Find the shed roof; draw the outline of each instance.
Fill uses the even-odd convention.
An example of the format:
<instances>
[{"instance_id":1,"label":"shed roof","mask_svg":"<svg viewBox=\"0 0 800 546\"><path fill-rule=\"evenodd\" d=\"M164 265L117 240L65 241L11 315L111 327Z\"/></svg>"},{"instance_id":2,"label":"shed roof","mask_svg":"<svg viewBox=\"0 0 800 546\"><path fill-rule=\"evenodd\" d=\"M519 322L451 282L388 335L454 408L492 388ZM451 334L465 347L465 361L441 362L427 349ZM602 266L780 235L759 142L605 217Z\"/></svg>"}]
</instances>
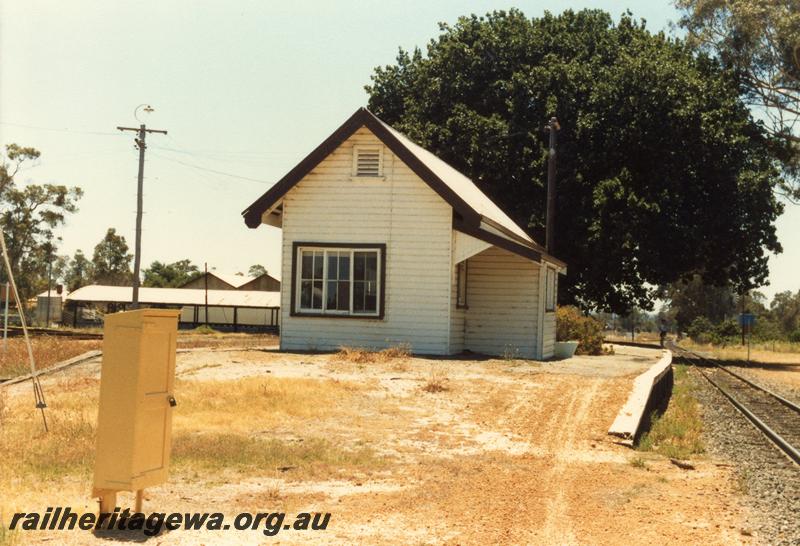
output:
<instances>
[{"instance_id":1,"label":"shed roof","mask_svg":"<svg viewBox=\"0 0 800 546\"><path fill-rule=\"evenodd\" d=\"M39 298L45 298L50 297L55 298L60 296L63 300L67 297L68 293L65 289L59 294L55 289L48 291L44 291L36 295Z\"/></svg>"},{"instance_id":2,"label":"shed roof","mask_svg":"<svg viewBox=\"0 0 800 546\"><path fill-rule=\"evenodd\" d=\"M207 292L209 306L242 307L267 308L280 306L280 292L241 290L211 290L197 289L140 287L139 292L139 303L146 304L186 305L204 305ZM67 301L102 303L130 303L132 299L132 287L97 285L88 285L72 292L66 297Z\"/></svg>"},{"instance_id":3,"label":"shed roof","mask_svg":"<svg viewBox=\"0 0 800 546\"><path fill-rule=\"evenodd\" d=\"M547 254L544 248L535 241L467 177L384 122L364 108L360 108L341 126L311 153L242 213L248 227L255 228L261 224L263 214L274 209L281 201L286 193L341 144L361 127L365 126L372 132L455 210L453 228L535 261L546 260L565 268L565 263Z\"/></svg>"}]
</instances>

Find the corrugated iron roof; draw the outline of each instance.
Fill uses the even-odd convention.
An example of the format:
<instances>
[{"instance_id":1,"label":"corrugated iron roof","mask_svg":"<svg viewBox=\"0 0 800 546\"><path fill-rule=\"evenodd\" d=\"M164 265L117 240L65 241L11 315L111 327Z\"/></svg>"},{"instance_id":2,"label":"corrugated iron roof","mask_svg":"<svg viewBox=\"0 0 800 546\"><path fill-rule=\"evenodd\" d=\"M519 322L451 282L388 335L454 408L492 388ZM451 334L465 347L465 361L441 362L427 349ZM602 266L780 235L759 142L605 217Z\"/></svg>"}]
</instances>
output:
<instances>
[{"instance_id":1,"label":"corrugated iron roof","mask_svg":"<svg viewBox=\"0 0 800 546\"><path fill-rule=\"evenodd\" d=\"M68 293L66 290L62 290L61 294L58 294L55 289L54 289L49 292L51 297L55 298L56 297L61 296L62 299L65 299L67 297ZM37 294L37 297L41 297L43 298L48 297L48 291L44 291L44 292Z\"/></svg>"},{"instance_id":2,"label":"corrugated iron roof","mask_svg":"<svg viewBox=\"0 0 800 546\"><path fill-rule=\"evenodd\" d=\"M280 307L280 292L240 290L208 290L208 306L268 308L267 307ZM139 287L139 300L140 304L175 305L205 305L206 290L201 289ZM66 299L70 301L104 303L130 303L132 299L132 287L97 285L90 285L78 289L70 293Z\"/></svg>"},{"instance_id":3,"label":"corrugated iron roof","mask_svg":"<svg viewBox=\"0 0 800 546\"><path fill-rule=\"evenodd\" d=\"M429 151L412 141L402 133L393 128L375 116L378 121L390 132L413 154L419 159L474 210L480 215L491 220L530 243L536 244L534 240L503 211L467 177L450 165Z\"/></svg>"}]
</instances>

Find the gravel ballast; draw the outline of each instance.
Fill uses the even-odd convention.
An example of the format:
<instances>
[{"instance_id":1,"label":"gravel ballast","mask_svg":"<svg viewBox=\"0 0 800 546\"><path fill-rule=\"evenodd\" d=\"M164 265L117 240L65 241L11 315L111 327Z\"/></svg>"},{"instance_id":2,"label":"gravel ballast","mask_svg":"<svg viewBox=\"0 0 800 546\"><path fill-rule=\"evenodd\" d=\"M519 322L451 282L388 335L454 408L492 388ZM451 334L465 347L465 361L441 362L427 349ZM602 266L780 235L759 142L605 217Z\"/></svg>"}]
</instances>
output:
<instances>
[{"instance_id":1,"label":"gravel ballast","mask_svg":"<svg viewBox=\"0 0 800 546\"><path fill-rule=\"evenodd\" d=\"M697 369L690 369L690 376L703 411L705 441L710 454L718 458L729 460L734 466L741 485L742 492L747 496L752 509L751 530L758 543L781 545L800 545L800 467L792 462L766 439L751 423L732 406L726 398L701 376Z\"/></svg>"}]
</instances>

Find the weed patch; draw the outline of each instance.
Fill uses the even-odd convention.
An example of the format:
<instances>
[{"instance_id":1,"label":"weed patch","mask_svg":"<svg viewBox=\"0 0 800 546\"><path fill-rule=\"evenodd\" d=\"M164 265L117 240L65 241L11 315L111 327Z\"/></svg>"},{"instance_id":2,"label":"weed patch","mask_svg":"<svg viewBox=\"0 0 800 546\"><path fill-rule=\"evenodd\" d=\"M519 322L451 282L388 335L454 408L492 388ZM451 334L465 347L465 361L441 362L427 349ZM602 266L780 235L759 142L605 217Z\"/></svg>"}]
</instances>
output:
<instances>
[{"instance_id":1,"label":"weed patch","mask_svg":"<svg viewBox=\"0 0 800 546\"><path fill-rule=\"evenodd\" d=\"M238 470L243 471L297 471L304 473L316 474L334 468L371 468L380 464L371 449L363 446L354 450L345 450L324 439L312 438L301 441L284 441L276 439L263 439L223 433L201 433L177 435L174 439L172 452L174 461L177 466L193 469L198 467L208 471Z\"/></svg>"},{"instance_id":2,"label":"weed patch","mask_svg":"<svg viewBox=\"0 0 800 546\"><path fill-rule=\"evenodd\" d=\"M693 388L687 374L687 368L683 364L674 367L674 383L672 395L667 410L661 415L653 415L650 430L643 435L637 447L640 451L651 451L659 453L665 456L680 459L686 459L693 455L703 453L705 449L701 438L702 432L702 421L698 403L693 393Z\"/></svg>"},{"instance_id":3,"label":"weed patch","mask_svg":"<svg viewBox=\"0 0 800 546\"><path fill-rule=\"evenodd\" d=\"M438 393L450 390L448 384L449 378L446 370L432 365L431 368L429 377L426 383L422 386L422 390L429 393Z\"/></svg>"},{"instance_id":4,"label":"weed patch","mask_svg":"<svg viewBox=\"0 0 800 546\"><path fill-rule=\"evenodd\" d=\"M411 356L410 346L407 344L399 344L379 351L355 347L342 346L334 356L335 360L351 362L357 364L376 363L381 363L405 359Z\"/></svg>"},{"instance_id":5,"label":"weed patch","mask_svg":"<svg viewBox=\"0 0 800 546\"><path fill-rule=\"evenodd\" d=\"M55 336L38 336L31 339L35 363L38 369L45 369L57 363L74 357L91 350L100 349L102 344L101 340L77 340ZM7 339L7 351L0 350L0 379L6 379L30 373L30 367L27 347L23 338Z\"/></svg>"}]
</instances>

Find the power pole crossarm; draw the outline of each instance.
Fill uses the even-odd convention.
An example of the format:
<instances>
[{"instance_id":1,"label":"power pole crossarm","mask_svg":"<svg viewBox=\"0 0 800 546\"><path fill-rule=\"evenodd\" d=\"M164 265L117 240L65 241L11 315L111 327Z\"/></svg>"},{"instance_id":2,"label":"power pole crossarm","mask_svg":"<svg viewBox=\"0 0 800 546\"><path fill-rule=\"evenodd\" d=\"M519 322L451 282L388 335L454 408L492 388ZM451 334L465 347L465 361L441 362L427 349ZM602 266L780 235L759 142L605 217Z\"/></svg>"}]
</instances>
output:
<instances>
[{"instance_id":1,"label":"power pole crossarm","mask_svg":"<svg viewBox=\"0 0 800 546\"><path fill-rule=\"evenodd\" d=\"M139 293L141 261L141 237L143 206L143 187L144 161L146 146L146 137L147 133L154 133L167 134L166 130L147 129L145 124L141 124L139 128L116 126L119 131L132 131L138 133L135 142L139 152L138 180L137 189L137 201L136 224L135 242L134 269L132 283L132 306L134 309L139 307Z\"/></svg>"}]
</instances>

